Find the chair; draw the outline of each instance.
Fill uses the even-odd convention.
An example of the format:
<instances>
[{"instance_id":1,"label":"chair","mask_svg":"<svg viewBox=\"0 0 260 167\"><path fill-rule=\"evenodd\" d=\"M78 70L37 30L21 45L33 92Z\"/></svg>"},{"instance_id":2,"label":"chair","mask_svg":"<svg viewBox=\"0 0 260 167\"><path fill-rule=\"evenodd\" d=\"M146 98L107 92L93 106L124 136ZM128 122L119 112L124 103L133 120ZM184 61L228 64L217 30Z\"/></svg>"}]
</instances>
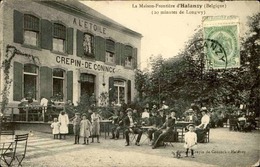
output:
<instances>
[{"instance_id":1,"label":"chair","mask_svg":"<svg viewBox=\"0 0 260 167\"><path fill-rule=\"evenodd\" d=\"M11 166L14 161L17 160L18 162L18 166L22 166L21 164L24 158L25 158L27 146L28 136L28 132L27 134L17 135L15 135L15 139L13 143L12 144L14 148L11 150L8 149L10 146L6 149L7 148L2 148L1 158L5 163L7 166Z\"/></svg>"},{"instance_id":2,"label":"chair","mask_svg":"<svg viewBox=\"0 0 260 167\"><path fill-rule=\"evenodd\" d=\"M229 129L230 131L234 130L232 131L237 131L238 130L237 123L238 122L237 118L233 117L232 116L229 120Z\"/></svg>"},{"instance_id":3,"label":"chair","mask_svg":"<svg viewBox=\"0 0 260 167\"><path fill-rule=\"evenodd\" d=\"M165 148L167 145L171 145L173 147L175 146L171 143L176 142L176 137L178 136L174 135L177 133L171 133L171 135L166 136L163 140L163 144Z\"/></svg>"},{"instance_id":4,"label":"chair","mask_svg":"<svg viewBox=\"0 0 260 167\"><path fill-rule=\"evenodd\" d=\"M168 135L163 139L163 144L165 148L167 144L172 145L170 146L174 147L172 143L180 141L179 140L179 133L176 128L172 131L173 132Z\"/></svg>"},{"instance_id":5,"label":"chair","mask_svg":"<svg viewBox=\"0 0 260 167\"><path fill-rule=\"evenodd\" d=\"M209 141L210 129L207 129L204 140L205 143L209 143Z\"/></svg>"},{"instance_id":6,"label":"chair","mask_svg":"<svg viewBox=\"0 0 260 167\"><path fill-rule=\"evenodd\" d=\"M245 130L246 121L244 120L240 120L242 121L238 121L238 130L244 132Z\"/></svg>"},{"instance_id":7,"label":"chair","mask_svg":"<svg viewBox=\"0 0 260 167\"><path fill-rule=\"evenodd\" d=\"M15 131L14 126L10 123L2 123L0 131L0 140L3 135L5 138L6 139L10 139L10 137L12 141L14 139Z\"/></svg>"},{"instance_id":8,"label":"chair","mask_svg":"<svg viewBox=\"0 0 260 167\"><path fill-rule=\"evenodd\" d=\"M130 141L131 143L135 143L136 139L138 134L137 134L130 132L129 135Z\"/></svg>"},{"instance_id":9,"label":"chair","mask_svg":"<svg viewBox=\"0 0 260 167\"><path fill-rule=\"evenodd\" d=\"M178 136L177 141L178 142L184 142L185 130L186 129L182 126L177 126L176 128L175 126L175 131L176 131Z\"/></svg>"}]
</instances>

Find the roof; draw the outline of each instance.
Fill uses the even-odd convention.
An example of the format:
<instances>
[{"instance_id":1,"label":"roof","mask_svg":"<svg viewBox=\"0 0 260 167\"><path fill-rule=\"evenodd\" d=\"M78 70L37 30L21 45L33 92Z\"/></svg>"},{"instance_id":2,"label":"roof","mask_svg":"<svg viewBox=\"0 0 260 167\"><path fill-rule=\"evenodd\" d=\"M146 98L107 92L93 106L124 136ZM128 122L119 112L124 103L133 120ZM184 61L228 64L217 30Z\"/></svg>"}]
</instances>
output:
<instances>
[{"instance_id":1,"label":"roof","mask_svg":"<svg viewBox=\"0 0 260 167\"><path fill-rule=\"evenodd\" d=\"M95 20L101 23L102 24L107 26L116 28L118 30L135 36L141 38L142 36L141 34L128 28L113 20L108 17L89 7L78 1L37 1L37 0L35 1L43 4L45 4L44 5L56 8L60 10L63 10L71 13L74 14L80 15L91 20Z\"/></svg>"}]
</instances>

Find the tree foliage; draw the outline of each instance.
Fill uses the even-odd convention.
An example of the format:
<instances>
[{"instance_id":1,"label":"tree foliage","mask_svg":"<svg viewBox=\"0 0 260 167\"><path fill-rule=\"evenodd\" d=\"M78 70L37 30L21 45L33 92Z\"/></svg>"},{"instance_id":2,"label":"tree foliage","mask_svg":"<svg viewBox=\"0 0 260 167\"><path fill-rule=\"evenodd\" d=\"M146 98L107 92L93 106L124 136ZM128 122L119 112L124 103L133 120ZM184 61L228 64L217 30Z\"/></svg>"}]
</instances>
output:
<instances>
[{"instance_id":1,"label":"tree foliage","mask_svg":"<svg viewBox=\"0 0 260 167\"><path fill-rule=\"evenodd\" d=\"M241 39L241 50L240 54L241 58L241 64L240 68L221 70L205 69L205 64L207 60L204 54L203 42L197 42L202 39L202 30L198 30L187 42L184 49L177 55L169 59L163 59L162 56L154 57L151 63L152 69L150 72L138 71L136 73L136 87L139 93L139 100L148 102L159 105L162 101L166 101L167 104L179 111L184 111L189 108L191 103L196 103L202 106L215 107L220 105L229 106L234 106L239 107L240 104L246 104L250 110L257 112L259 111L259 89L259 77L260 73L259 66L260 24L260 15L259 13L248 18L248 24L249 30L245 37Z\"/></svg>"}]
</instances>

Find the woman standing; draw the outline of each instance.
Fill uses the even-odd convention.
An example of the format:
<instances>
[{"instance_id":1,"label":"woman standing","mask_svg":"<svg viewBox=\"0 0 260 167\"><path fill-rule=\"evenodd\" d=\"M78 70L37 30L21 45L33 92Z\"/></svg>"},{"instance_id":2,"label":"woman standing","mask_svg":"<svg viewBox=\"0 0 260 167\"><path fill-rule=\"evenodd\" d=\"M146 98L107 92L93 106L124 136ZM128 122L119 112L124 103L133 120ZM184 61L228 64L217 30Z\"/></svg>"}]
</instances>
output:
<instances>
[{"instance_id":1,"label":"woman standing","mask_svg":"<svg viewBox=\"0 0 260 167\"><path fill-rule=\"evenodd\" d=\"M94 141L94 136L98 137L97 138L97 143L101 143L99 141L100 130L100 126L101 116L95 111L97 110L93 110L93 112L91 116L92 128L92 144Z\"/></svg>"},{"instance_id":2,"label":"woman standing","mask_svg":"<svg viewBox=\"0 0 260 167\"><path fill-rule=\"evenodd\" d=\"M62 137L62 135L65 140L66 138L66 134L68 134L68 129L69 119L67 113L65 111L61 111L61 113L59 115L58 119L60 123L60 140Z\"/></svg>"}]
</instances>

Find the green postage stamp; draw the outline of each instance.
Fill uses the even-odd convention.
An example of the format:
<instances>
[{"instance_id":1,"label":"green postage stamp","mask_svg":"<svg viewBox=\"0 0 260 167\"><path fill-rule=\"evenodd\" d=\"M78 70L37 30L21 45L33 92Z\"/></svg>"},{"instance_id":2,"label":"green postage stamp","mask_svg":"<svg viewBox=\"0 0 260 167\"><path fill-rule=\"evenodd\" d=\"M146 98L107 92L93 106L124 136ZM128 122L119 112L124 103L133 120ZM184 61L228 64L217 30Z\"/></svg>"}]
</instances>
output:
<instances>
[{"instance_id":1,"label":"green postage stamp","mask_svg":"<svg viewBox=\"0 0 260 167\"><path fill-rule=\"evenodd\" d=\"M218 19L213 19L211 18L210 20L204 19L203 25L204 29L204 39L208 40L212 40L216 41L219 45L220 48L215 47L206 47L205 50L207 58L207 67L210 68L216 69L231 68L236 68L240 66L240 56L238 28L239 24L237 22L231 21L231 19L222 18Z\"/></svg>"}]
</instances>

